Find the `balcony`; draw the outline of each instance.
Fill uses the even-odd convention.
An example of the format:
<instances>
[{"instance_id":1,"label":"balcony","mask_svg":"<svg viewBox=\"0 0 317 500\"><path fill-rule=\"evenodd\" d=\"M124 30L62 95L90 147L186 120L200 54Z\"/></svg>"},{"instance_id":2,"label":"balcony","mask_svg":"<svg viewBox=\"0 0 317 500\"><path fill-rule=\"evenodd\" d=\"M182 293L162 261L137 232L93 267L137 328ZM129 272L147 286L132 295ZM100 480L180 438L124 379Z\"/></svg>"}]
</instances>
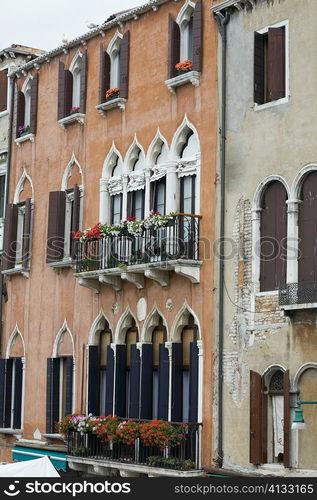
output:
<instances>
[{"instance_id":1,"label":"balcony","mask_svg":"<svg viewBox=\"0 0 317 500\"><path fill-rule=\"evenodd\" d=\"M169 270L187 278L193 283L199 283L201 262L199 258L199 222L201 217L196 215L176 214L165 227L144 229L141 235L134 236L127 234L120 234L108 236L98 239L77 243L76 256L77 254L76 275L80 284L92 289L97 293L100 291L100 284L106 284L112 286L116 291L121 290L123 280L133 283L139 289L144 288L145 277L154 280L162 286L169 286Z\"/></svg>"},{"instance_id":2,"label":"balcony","mask_svg":"<svg viewBox=\"0 0 317 500\"><path fill-rule=\"evenodd\" d=\"M68 452L67 460L70 468L78 471L104 475L109 475L110 470L126 477L136 477L141 475L156 476L196 477L202 475L200 459L201 436L202 424L187 424L185 440L180 444L170 448L162 449L156 446L146 446L139 437L133 444L114 443L110 441L102 442L95 434L70 431L67 438ZM172 424L180 427L183 424Z\"/></svg>"},{"instance_id":3,"label":"balcony","mask_svg":"<svg viewBox=\"0 0 317 500\"><path fill-rule=\"evenodd\" d=\"M279 303L280 307L286 311L290 311L312 309L317 309L317 282L303 282L299 283L289 283L279 289Z\"/></svg>"}]
</instances>

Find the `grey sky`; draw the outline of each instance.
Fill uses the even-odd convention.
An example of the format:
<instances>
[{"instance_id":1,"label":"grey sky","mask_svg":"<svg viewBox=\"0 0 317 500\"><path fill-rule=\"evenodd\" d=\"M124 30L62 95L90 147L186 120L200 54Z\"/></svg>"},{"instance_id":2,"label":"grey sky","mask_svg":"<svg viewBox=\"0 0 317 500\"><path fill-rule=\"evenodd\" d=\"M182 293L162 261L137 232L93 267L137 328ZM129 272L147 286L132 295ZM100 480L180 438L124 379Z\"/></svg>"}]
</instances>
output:
<instances>
[{"instance_id":1,"label":"grey sky","mask_svg":"<svg viewBox=\"0 0 317 500\"><path fill-rule=\"evenodd\" d=\"M50 50L61 44L64 37L69 40L88 31L86 20L99 24L105 21L108 16L114 13L144 4L148 0L54 0L48 3L41 0L1 0L0 32L0 50L9 46L13 43L25 45L46 50Z\"/></svg>"}]
</instances>

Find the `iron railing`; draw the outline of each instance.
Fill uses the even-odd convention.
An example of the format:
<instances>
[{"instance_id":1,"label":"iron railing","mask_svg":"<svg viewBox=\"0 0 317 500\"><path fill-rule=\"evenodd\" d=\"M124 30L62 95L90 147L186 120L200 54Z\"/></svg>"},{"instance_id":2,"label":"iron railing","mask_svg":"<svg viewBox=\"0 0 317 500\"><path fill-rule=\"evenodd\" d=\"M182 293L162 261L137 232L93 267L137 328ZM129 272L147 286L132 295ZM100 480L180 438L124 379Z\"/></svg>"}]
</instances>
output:
<instances>
[{"instance_id":1,"label":"iron railing","mask_svg":"<svg viewBox=\"0 0 317 500\"><path fill-rule=\"evenodd\" d=\"M109 441L104 442L93 433L87 432L70 431L67 438L68 448L68 455L71 457L78 457L103 461L111 461L115 462L136 464L148 466L174 469L179 470L196 470L201 468L200 457L201 433L202 424L186 424L185 436L185 440L173 447L166 447L162 449L158 447L150 446L146 446L139 437L132 445L128 445ZM181 424L172 424L180 426Z\"/></svg>"},{"instance_id":2,"label":"iron railing","mask_svg":"<svg viewBox=\"0 0 317 500\"><path fill-rule=\"evenodd\" d=\"M144 229L142 234L135 236L127 234L121 234L104 237L100 239L93 239L82 242L77 242L76 248L77 264L76 268L77 272L81 272L108 269L146 263L161 262L180 259L199 260L199 216L182 214L174 215L165 227L156 229L152 228Z\"/></svg>"},{"instance_id":3,"label":"iron railing","mask_svg":"<svg viewBox=\"0 0 317 500\"><path fill-rule=\"evenodd\" d=\"M302 282L298 283L289 283L279 289L279 305L292 305L313 303L317 303L317 282Z\"/></svg>"}]
</instances>

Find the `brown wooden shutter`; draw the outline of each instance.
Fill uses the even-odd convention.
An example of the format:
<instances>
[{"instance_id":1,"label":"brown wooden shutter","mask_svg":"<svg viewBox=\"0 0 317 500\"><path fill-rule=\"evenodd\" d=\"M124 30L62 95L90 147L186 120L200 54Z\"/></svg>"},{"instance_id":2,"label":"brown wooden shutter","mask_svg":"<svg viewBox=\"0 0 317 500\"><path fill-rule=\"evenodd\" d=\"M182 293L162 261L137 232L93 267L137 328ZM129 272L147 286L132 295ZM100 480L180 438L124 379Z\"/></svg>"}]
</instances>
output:
<instances>
[{"instance_id":1,"label":"brown wooden shutter","mask_svg":"<svg viewBox=\"0 0 317 500\"><path fill-rule=\"evenodd\" d=\"M75 185L74 190L74 197L72 207L72 229L71 227L72 232L75 232L79 230L80 216L80 190L78 186L79 185ZM74 260L76 257L76 242L73 237L72 239L71 237L71 256Z\"/></svg>"},{"instance_id":2,"label":"brown wooden shutter","mask_svg":"<svg viewBox=\"0 0 317 500\"><path fill-rule=\"evenodd\" d=\"M168 58L168 78L174 77L177 73L175 66L180 60L180 29L177 23L173 19L171 15L169 15L169 35Z\"/></svg>"},{"instance_id":3,"label":"brown wooden shutter","mask_svg":"<svg viewBox=\"0 0 317 500\"><path fill-rule=\"evenodd\" d=\"M81 60L80 82L80 110L81 114L86 112L86 107L87 85L87 53L85 52L82 57Z\"/></svg>"},{"instance_id":4,"label":"brown wooden shutter","mask_svg":"<svg viewBox=\"0 0 317 500\"><path fill-rule=\"evenodd\" d=\"M31 227L31 217L32 209L31 200L29 197L25 202L25 208L24 223L23 230L22 253L22 268L28 268L30 263L30 249Z\"/></svg>"},{"instance_id":5,"label":"brown wooden shutter","mask_svg":"<svg viewBox=\"0 0 317 500\"><path fill-rule=\"evenodd\" d=\"M198 0L195 6L193 17L193 33L192 31L193 39L193 70L201 72L202 68L202 22L203 18L202 17L203 13L202 8L202 0Z\"/></svg>"},{"instance_id":6,"label":"brown wooden shutter","mask_svg":"<svg viewBox=\"0 0 317 500\"><path fill-rule=\"evenodd\" d=\"M32 81L31 88L31 93L30 114L30 132L36 135L37 119L38 96L38 74L35 74Z\"/></svg>"},{"instance_id":7,"label":"brown wooden shutter","mask_svg":"<svg viewBox=\"0 0 317 500\"><path fill-rule=\"evenodd\" d=\"M262 413L263 399L262 382L262 378L260 374L251 370L250 373L250 463L257 465L263 463L263 443L262 438L264 423Z\"/></svg>"},{"instance_id":8,"label":"brown wooden shutter","mask_svg":"<svg viewBox=\"0 0 317 500\"><path fill-rule=\"evenodd\" d=\"M284 446L283 459L284 467L291 468L290 459L290 387L289 370L285 370L283 380L284 402Z\"/></svg>"},{"instance_id":9,"label":"brown wooden shutter","mask_svg":"<svg viewBox=\"0 0 317 500\"><path fill-rule=\"evenodd\" d=\"M105 95L106 91L110 89L110 57L108 53L104 49L102 43L100 46L100 62L99 85L99 104L105 103Z\"/></svg>"},{"instance_id":10,"label":"brown wooden shutter","mask_svg":"<svg viewBox=\"0 0 317 500\"><path fill-rule=\"evenodd\" d=\"M17 97L16 118L16 137L19 137L19 127L24 125L25 105L25 97L22 91L18 91Z\"/></svg>"},{"instance_id":11,"label":"brown wooden shutter","mask_svg":"<svg viewBox=\"0 0 317 500\"><path fill-rule=\"evenodd\" d=\"M254 102L258 104L263 104L265 99L265 71L264 48L264 36L256 32L254 34Z\"/></svg>"},{"instance_id":12,"label":"brown wooden shutter","mask_svg":"<svg viewBox=\"0 0 317 500\"><path fill-rule=\"evenodd\" d=\"M66 196L64 191L59 192L50 192L49 195L48 229L47 240L47 250L46 263L57 262L63 259L64 253L65 219Z\"/></svg>"},{"instance_id":13,"label":"brown wooden shutter","mask_svg":"<svg viewBox=\"0 0 317 500\"><path fill-rule=\"evenodd\" d=\"M9 204L6 208L6 212L4 228L4 237L3 252L2 261L4 270L8 269L12 269L15 265L16 255L16 247L17 229L18 213L18 209L17 205L13 204Z\"/></svg>"},{"instance_id":14,"label":"brown wooden shutter","mask_svg":"<svg viewBox=\"0 0 317 500\"><path fill-rule=\"evenodd\" d=\"M68 70L64 70L65 84L65 91L64 112L64 116L69 116L72 106L73 85L73 77L72 73Z\"/></svg>"},{"instance_id":15,"label":"brown wooden shutter","mask_svg":"<svg viewBox=\"0 0 317 500\"><path fill-rule=\"evenodd\" d=\"M60 61L59 62L58 84L58 108L57 119L59 120L65 117L65 80L64 67L64 63Z\"/></svg>"},{"instance_id":16,"label":"brown wooden shutter","mask_svg":"<svg viewBox=\"0 0 317 500\"><path fill-rule=\"evenodd\" d=\"M7 110L7 100L8 80L8 71L9 70L5 69L1 71L0 72L0 112Z\"/></svg>"},{"instance_id":17,"label":"brown wooden shutter","mask_svg":"<svg viewBox=\"0 0 317 500\"><path fill-rule=\"evenodd\" d=\"M55 425L59 418L59 409L60 387L60 358L47 358L47 381L46 404L46 433L56 433Z\"/></svg>"},{"instance_id":18,"label":"brown wooden shutter","mask_svg":"<svg viewBox=\"0 0 317 500\"><path fill-rule=\"evenodd\" d=\"M128 97L129 75L129 57L130 37L130 33L128 30L123 36L122 41L120 47L120 97L127 99Z\"/></svg>"},{"instance_id":19,"label":"brown wooden shutter","mask_svg":"<svg viewBox=\"0 0 317 500\"><path fill-rule=\"evenodd\" d=\"M298 236L299 246L298 273L298 282L317 282L317 260L316 245L317 223L316 213L317 207L317 172L315 171L307 176L304 181L302 187L300 199L298 224L299 228L299 238ZM305 303L307 298L303 297Z\"/></svg>"},{"instance_id":20,"label":"brown wooden shutter","mask_svg":"<svg viewBox=\"0 0 317 500\"><path fill-rule=\"evenodd\" d=\"M285 27L280 28L269 28L268 33L268 96L270 101L276 100L285 97Z\"/></svg>"}]
</instances>

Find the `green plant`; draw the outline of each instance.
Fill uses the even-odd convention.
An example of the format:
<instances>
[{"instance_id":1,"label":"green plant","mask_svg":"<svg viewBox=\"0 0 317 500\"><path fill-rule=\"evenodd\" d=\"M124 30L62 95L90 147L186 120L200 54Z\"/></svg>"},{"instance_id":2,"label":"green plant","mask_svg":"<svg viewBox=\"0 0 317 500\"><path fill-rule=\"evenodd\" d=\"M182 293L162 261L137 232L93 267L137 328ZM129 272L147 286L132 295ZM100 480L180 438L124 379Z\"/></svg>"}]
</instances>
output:
<instances>
[{"instance_id":1,"label":"green plant","mask_svg":"<svg viewBox=\"0 0 317 500\"><path fill-rule=\"evenodd\" d=\"M79 447L72 449L71 454L73 456L87 456L89 453L89 449L83 446L81 447Z\"/></svg>"}]
</instances>

